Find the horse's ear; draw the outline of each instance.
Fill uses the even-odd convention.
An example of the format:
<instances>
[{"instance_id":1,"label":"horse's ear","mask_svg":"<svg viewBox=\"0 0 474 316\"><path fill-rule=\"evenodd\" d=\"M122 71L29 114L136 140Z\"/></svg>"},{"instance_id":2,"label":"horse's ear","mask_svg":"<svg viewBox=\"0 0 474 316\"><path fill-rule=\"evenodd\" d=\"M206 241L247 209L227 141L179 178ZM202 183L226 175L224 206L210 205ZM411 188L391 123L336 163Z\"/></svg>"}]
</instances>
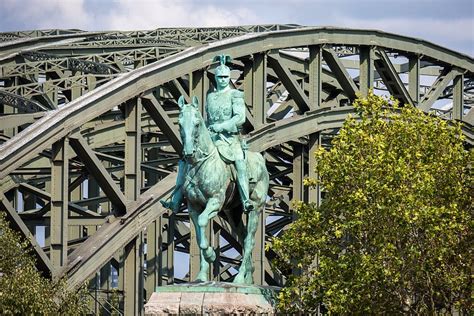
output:
<instances>
[{"instance_id":1,"label":"horse's ear","mask_svg":"<svg viewBox=\"0 0 474 316\"><path fill-rule=\"evenodd\" d=\"M185 100L183 96L180 96L178 100L178 105L180 109L185 105Z\"/></svg>"},{"instance_id":2,"label":"horse's ear","mask_svg":"<svg viewBox=\"0 0 474 316\"><path fill-rule=\"evenodd\" d=\"M192 104L195 108L199 108L199 102L197 97L195 96L193 96L192 100Z\"/></svg>"}]
</instances>

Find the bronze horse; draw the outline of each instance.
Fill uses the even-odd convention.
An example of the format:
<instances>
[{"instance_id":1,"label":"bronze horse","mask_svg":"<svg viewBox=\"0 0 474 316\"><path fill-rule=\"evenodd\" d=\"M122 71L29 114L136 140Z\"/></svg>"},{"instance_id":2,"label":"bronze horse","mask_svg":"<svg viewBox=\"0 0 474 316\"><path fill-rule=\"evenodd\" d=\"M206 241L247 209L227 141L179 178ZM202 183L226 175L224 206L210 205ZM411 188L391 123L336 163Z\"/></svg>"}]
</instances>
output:
<instances>
[{"instance_id":1,"label":"bronze horse","mask_svg":"<svg viewBox=\"0 0 474 316\"><path fill-rule=\"evenodd\" d=\"M245 226L242 220L243 210L239 201L226 202L226 193L231 182L232 174L231 167L222 160L199 110L198 100L194 96L191 104L186 104L181 96L178 102L180 110L178 123L183 144L183 150L185 161L180 167L185 169L185 179L183 185L175 190L181 190L182 195L186 198L189 214L195 229L200 252L200 269L196 281L208 281L210 263L214 262L216 258L215 251L210 245L205 233L210 220L217 215L219 211L224 209L227 219L236 230L243 243L242 247L243 251L242 262L238 273L234 279L234 283L253 284L253 276L252 251L255 244L255 234L259 224L260 213L263 209L266 201L269 183L269 178L264 159L261 154L253 152L246 152L247 170L250 181L249 191L250 199L254 209L248 213L248 218ZM170 207L170 203L162 202L165 207Z\"/></svg>"}]
</instances>

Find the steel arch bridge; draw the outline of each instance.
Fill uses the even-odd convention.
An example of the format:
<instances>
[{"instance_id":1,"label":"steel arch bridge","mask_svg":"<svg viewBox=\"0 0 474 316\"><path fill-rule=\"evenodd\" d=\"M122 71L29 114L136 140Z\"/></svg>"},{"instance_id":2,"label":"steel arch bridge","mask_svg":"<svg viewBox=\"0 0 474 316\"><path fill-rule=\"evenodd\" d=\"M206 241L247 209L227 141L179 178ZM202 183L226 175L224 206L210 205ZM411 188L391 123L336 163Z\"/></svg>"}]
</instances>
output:
<instances>
[{"instance_id":1,"label":"steel arch bridge","mask_svg":"<svg viewBox=\"0 0 474 316\"><path fill-rule=\"evenodd\" d=\"M114 32L86 32L79 30L54 30L0 33L0 209L6 213L10 224L31 241L40 271L53 277L66 276L71 289L87 282L94 291L97 309L109 310L107 299L114 287L123 299L122 309L127 314L138 314L156 286L192 280L199 268L199 254L185 209L175 216L163 209L158 201L168 196L174 187L176 166L182 146L177 128L177 98L197 96L203 105L213 82L213 57L221 52L233 56L232 84L244 91L247 110L245 129L251 149L264 152L271 181L269 195L253 256L256 268L253 276L258 284L283 285L286 278L270 264L275 254L264 248L271 236L281 234L292 221L291 200L303 200L319 203L321 196L320 188L310 189L302 187L302 178L313 175L314 161L308 158L318 145L327 146L348 114L353 113L351 103L358 94L366 95L371 88L377 93L393 96L405 104L411 104L426 112L433 111L444 119L462 121L467 146L473 145L474 103L474 58L422 40L373 30L305 27L294 25L253 25L237 27L209 28L167 28L148 31ZM216 217L208 233L219 255L211 277L215 280L232 281L241 255L239 240L226 221Z\"/></svg>"}]
</instances>

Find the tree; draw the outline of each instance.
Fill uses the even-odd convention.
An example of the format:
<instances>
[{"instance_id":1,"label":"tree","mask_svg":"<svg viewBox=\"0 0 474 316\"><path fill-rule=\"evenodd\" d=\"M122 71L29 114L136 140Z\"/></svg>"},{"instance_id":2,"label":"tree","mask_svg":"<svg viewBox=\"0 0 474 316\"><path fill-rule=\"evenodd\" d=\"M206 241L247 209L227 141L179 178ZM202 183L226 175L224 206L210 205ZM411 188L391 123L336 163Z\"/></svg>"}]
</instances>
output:
<instances>
[{"instance_id":1,"label":"tree","mask_svg":"<svg viewBox=\"0 0 474 316\"><path fill-rule=\"evenodd\" d=\"M68 291L64 280L51 281L42 276L36 269L34 260L30 253L27 241L21 239L18 233L9 228L3 213L0 213L0 310L2 315L79 315L87 313L87 301L85 295L85 288L75 292Z\"/></svg>"},{"instance_id":2,"label":"tree","mask_svg":"<svg viewBox=\"0 0 474 316\"><path fill-rule=\"evenodd\" d=\"M418 314L449 313L454 309L465 311L472 310L471 300L473 256L473 181L472 172L473 152L464 148L460 123L453 124L409 106L399 107L398 102L382 98L370 93L366 99L360 98L353 103L359 116L348 118L329 149L320 148L315 152L317 179L305 179L305 185L320 185L325 193L321 206L297 202L296 207L297 219L281 237L273 240L272 247L278 254L277 264L285 272L297 267L298 273L290 274L286 287L280 292L280 308L287 311L314 312L319 306L333 314Z\"/></svg>"}]
</instances>

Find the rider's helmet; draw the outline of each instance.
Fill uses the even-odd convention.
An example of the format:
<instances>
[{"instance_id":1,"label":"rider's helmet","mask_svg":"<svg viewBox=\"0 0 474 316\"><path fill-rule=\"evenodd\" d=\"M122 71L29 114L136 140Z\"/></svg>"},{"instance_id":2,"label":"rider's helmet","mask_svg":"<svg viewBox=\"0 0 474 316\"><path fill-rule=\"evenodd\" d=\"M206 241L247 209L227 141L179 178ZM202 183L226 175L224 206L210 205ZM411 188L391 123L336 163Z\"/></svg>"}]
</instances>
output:
<instances>
[{"instance_id":1,"label":"rider's helmet","mask_svg":"<svg viewBox=\"0 0 474 316\"><path fill-rule=\"evenodd\" d=\"M214 58L214 62L219 60L220 64L216 67L215 72L215 76L217 77L230 76L231 69L225 64L232 60L232 58L228 55L220 54L222 55L219 55Z\"/></svg>"}]
</instances>

